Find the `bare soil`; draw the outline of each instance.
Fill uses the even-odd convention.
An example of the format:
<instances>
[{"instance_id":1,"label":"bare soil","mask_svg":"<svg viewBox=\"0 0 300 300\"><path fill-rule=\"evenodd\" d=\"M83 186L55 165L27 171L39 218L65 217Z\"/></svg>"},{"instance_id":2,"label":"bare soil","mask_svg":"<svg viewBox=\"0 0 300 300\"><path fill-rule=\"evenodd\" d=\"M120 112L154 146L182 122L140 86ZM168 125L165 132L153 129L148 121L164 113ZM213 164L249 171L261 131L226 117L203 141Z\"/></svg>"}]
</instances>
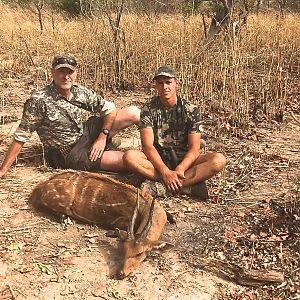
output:
<instances>
[{"instance_id":1,"label":"bare soil","mask_svg":"<svg viewBox=\"0 0 300 300\"><path fill-rule=\"evenodd\" d=\"M167 224L162 238L175 245L162 252L152 251L146 260L136 272L122 281L114 279L114 272L120 261L117 241L105 236L105 230L86 224L79 224L70 219L63 227L54 217L36 212L28 204L28 197L36 184L59 171L48 169L43 162L42 148L36 135L27 143L16 163L0 182L0 299L174 299L300 299L300 202L299 189L300 144L299 127L287 114L282 124L263 121L258 125L252 124L247 132L242 132L226 124L218 124L216 115L204 123L207 139L206 151L221 151L228 157L228 165L223 172L208 182L210 197L208 202L200 202L185 196L162 199L163 206L177 219L177 225ZM0 162L3 158L11 140L11 135L21 116L22 104L31 90L19 81L12 81L2 87L5 101L0 109L1 120L0 143ZM234 274L227 271L233 266L238 266L246 270L276 271L284 276L283 283L267 284L258 287L239 285ZM144 93L111 94L118 107L130 104L141 105L147 97ZM120 135L122 140L121 149L139 148L138 130L134 128L126 131ZM229 267L222 270L204 263L208 261L220 262Z\"/></svg>"}]
</instances>

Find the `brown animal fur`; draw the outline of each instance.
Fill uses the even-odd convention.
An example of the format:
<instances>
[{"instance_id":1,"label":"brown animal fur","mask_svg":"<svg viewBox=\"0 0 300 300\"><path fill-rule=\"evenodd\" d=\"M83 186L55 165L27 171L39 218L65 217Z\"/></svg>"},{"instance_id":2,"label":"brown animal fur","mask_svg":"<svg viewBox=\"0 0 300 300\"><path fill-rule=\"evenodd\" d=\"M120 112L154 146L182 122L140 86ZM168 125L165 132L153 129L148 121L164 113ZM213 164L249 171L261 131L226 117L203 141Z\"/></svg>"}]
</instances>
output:
<instances>
[{"instance_id":1,"label":"brown animal fur","mask_svg":"<svg viewBox=\"0 0 300 300\"><path fill-rule=\"evenodd\" d=\"M123 241L123 251L124 259L121 267L117 274L118 278L123 278L136 268L146 256L146 252L161 242L158 241L167 220L166 213L161 205L157 201L153 202L152 211L150 211L150 207L153 200L152 196L143 192L132 186L125 184L101 174L97 174L85 172L66 171L62 173L54 175L49 179L37 185L33 191L29 200L32 205L38 209L47 209L59 215L66 215L80 221L98 225L108 229L117 228ZM133 216L135 209L136 211L132 226L134 229L131 237L125 232L132 222Z\"/></svg>"}]
</instances>

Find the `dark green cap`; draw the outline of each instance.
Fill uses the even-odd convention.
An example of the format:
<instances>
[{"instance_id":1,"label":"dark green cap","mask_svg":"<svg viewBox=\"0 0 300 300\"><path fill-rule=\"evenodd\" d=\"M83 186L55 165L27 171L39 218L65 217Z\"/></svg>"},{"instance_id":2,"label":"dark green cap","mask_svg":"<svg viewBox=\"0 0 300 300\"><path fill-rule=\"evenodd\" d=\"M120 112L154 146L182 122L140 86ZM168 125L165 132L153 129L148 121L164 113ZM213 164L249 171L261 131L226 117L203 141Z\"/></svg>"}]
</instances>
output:
<instances>
[{"instance_id":1,"label":"dark green cap","mask_svg":"<svg viewBox=\"0 0 300 300\"><path fill-rule=\"evenodd\" d=\"M68 68L74 71L77 69L77 63L76 59L72 56L68 55L57 55L59 56L55 56L52 62L52 68L56 69L56 70L60 68Z\"/></svg>"},{"instance_id":2,"label":"dark green cap","mask_svg":"<svg viewBox=\"0 0 300 300\"><path fill-rule=\"evenodd\" d=\"M159 76L163 76L171 78L176 78L176 73L174 69L172 67L164 65L164 66L159 67L154 76L153 79L154 80Z\"/></svg>"}]
</instances>

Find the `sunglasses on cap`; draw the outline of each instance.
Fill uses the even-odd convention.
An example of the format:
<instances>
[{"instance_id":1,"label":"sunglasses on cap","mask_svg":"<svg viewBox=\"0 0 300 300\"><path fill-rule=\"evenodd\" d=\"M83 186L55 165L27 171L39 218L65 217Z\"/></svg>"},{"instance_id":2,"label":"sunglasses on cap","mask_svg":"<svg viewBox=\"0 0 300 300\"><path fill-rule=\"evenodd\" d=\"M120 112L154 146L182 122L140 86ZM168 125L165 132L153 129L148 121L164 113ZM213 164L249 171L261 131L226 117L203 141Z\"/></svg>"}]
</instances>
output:
<instances>
[{"instance_id":1,"label":"sunglasses on cap","mask_svg":"<svg viewBox=\"0 0 300 300\"><path fill-rule=\"evenodd\" d=\"M52 63L52 67L54 68L60 65L70 66L74 68L71 68L75 70L77 66L77 60L76 62L75 58L69 57L55 57Z\"/></svg>"}]
</instances>

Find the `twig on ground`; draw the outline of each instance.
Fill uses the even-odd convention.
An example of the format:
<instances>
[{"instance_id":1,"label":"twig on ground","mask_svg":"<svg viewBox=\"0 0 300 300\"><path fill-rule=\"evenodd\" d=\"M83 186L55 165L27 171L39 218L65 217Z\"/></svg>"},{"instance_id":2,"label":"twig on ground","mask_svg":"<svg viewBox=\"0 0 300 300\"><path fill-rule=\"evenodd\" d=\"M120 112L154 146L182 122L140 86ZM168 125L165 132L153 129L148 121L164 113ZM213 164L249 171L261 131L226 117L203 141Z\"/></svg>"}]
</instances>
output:
<instances>
[{"instance_id":1,"label":"twig on ground","mask_svg":"<svg viewBox=\"0 0 300 300\"><path fill-rule=\"evenodd\" d=\"M244 206L240 208L236 208L240 210L243 209L248 208L256 205L260 205L261 203L261 201L256 201L258 202L253 202L248 205ZM246 204L243 202L239 202L235 204L237 204L239 203L239 204L243 203L241 204Z\"/></svg>"},{"instance_id":2,"label":"twig on ground","mask_svg":"<svg viewBox=\"0 0 300 300\"><path fill-rule=\"evenodd\" d=\"M7 285L11 293L12 297L13 300L17 299L16 298L15 294L10 284L8 283Z\"/></svg>"},{"instance_id":3,"label":"twig on ground","mask_svg":"<svg viewBox=\"0 0 300 300\"><path fill-rule=\"evenodd\" d=\"M15 232L20 231L24 231L30 229L36 225L43 223L45 221L41 220L43 221L38 221L28 225L24 227L18 228L14 228L7 230L0 231L0 235L8 235Z\"/></svg>"},{"instance_id":4,"label":"twig on ground","mask_svg":"<svg viewBox=\"0 0 300 300\"><path fill-rule=\"evenodd\" d=\"M265 192L267 193L262 193L256 194L246 195L233 198L227 199L224 200L228 202L233 202L243 204L255 203L259 201L247 202L237 202L234 200L239 200L247 198L257 197L260 196L272 195L275 193L271 192Z\"/></svg>"},{"instance_id":5,"label":"twig on ground","mask_svg":"<svg viewBox=\"0 0 300 300\"><path fill-rule=\"evenodd\" d=\"M233 187L239 183L241 183L243 179L244 179L249 175L254 172L253 171L252 168L250 171L240 178L235 182L233 182L233 183L229 185L229 188Z\"/></svg>"},{"instance_id":6,"label":"twig on ground","mask_svg":"<svg viewBox=\"0 0 300 300\"><path fill-rule=\"evenodd\" d=\"M299 125L300 125L300 121L296 118L293 112L291 110L290 114L294 121Z\"/></svg>"},{"instance_id":7,"label":"twig on ground","mask_svg":"<svg viewBox=\"0 0 300 300\"><path fill-rule=\"evenodd\" d=\"M215 271L215 273L222 275L235 281L239 284L247 286L262 286L268 284L273 284L280 283L284 282L284 278L283 273L272 270L273 271L248 270L235 264L209 258L198 259L197 263L200 265L198 267L206 269L210 271Z\"/></svg>"},{"instance_id":8,"label":"twig on ground","mask_svg":"<svg viewBox=\"0 0 300 300\"><path fill-rule=\"evenodd\" d=\"M202 256L204 254L207 254L207 252L209 241L209 236L207 236L205 246L202 252Z\"/></svg>"}]
</instances>

